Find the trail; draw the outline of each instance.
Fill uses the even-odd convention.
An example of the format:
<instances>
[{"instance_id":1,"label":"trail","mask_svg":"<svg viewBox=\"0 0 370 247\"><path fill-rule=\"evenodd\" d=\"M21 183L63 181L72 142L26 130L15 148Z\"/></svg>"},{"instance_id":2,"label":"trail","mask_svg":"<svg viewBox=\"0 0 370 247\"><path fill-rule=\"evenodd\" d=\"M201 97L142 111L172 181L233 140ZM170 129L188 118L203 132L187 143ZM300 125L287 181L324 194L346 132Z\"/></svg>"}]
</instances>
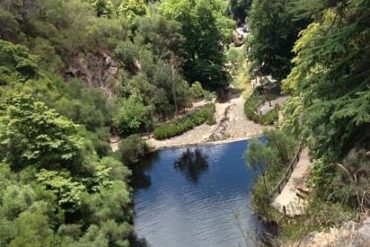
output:
<instances>
[{"instance_id":1,"label":"trail","mask_svg":"<svg viewBox=\"0 0 370 247\"><path fill-rule=\"evenodd\" d=\"M257 112L261 113L261 115L265 115L269 112L274 109L276 105L277 105L281 106L287 99L289 97L285 96L282 96L270 101L267 101L257 109Z\"/></svg>"},{"instance_id":2,"label":"trail","mask_svg":"<svg viewBox=\"0 0 370 247\"><path fill-rule=\"evenodd\" d=\"M304 197L306 197L302 191L307 191L305 184L309 174L310 164L310 159L308 153L308 148L304 148L301 153L299 160L287 183L284 187L280 194L276 196L271 204L271 206L275 208L282 213L284 213L284 208L285 206L286 215L293 217L293 216L302 215L305 213L307 202Z\"/></svg>"}]
</instances>

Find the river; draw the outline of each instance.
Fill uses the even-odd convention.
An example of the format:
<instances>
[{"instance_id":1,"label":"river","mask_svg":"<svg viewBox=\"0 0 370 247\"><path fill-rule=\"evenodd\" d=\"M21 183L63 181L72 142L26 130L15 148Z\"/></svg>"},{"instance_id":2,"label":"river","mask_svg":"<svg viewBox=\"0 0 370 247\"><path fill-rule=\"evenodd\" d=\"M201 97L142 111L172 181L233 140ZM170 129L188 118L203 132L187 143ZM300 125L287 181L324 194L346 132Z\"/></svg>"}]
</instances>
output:
<instances>
[{"instance_id":1,"label":"river","mask_svg":"<svg viewBox=\"0 0 370 247\"><path fill-rule=\"evenodd\" d=\"M243 141L224 144L199 146L188 148L167 149L156 152L139 165L134 174L135 188L134 197L135 209L134 226L138 237L145 239L148 246L157 247L223 247L256 246L256 237L261 233L263 228L250 208L250 192L257 171L246 167L244 155L248 142Z\"/></svg>"}]
</instances>

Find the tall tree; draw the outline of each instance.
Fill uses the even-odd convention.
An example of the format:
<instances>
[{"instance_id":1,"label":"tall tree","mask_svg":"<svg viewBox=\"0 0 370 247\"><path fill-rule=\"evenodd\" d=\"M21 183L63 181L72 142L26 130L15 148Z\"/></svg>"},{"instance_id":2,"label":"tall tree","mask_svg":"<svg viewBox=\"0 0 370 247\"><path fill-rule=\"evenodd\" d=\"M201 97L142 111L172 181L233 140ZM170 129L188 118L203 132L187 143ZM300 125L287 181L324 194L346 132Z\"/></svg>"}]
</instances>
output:
<instances>
[{"instance_id":1,"label":"tall tree","mask_svg":"<svg viewBox=\"0 0 370 247\"><path fill-rule=\"evenodd\" d=\"M179 22L182 28L181 33L186 39L184 46L184 54L185 62L183 67L185 75L189 82L200 81L205 88L215 89L224 87L228 85L228 75L223 64L225 60L223 52L222 42L226 42L231 36L233 25L233 21L227 18L223 15L226 7L223 1L198 0L190 1L183 0L179 1L175 0L164 0L160 7L162 13L166 16Z\"/></svg>"},{"instance_id":2,"label":"tall tree","mask_svg":"<svg viewBox=\"0 0 370 247\"><path fill-rule=\"evenodd\" d=\"M365 0L352 0L330 1L322 1L321 10L313 3L317 1L310 1L312 8L306 9L306 15L313 16L316 20L302 32L294 48L296 55L293 60L294 66L291 72L283 84L283 88L293 94L302 103L296 105L303 105L300 109L304 132L308 138L309 142L317 157L324 157L330 160L336 160L348 152L354 145L358 145L367 138L370 124L370 51L369 47L370 39L370 11L370 2Z\"/></svg>"},{"instance_id":3,"label":"tall tree","mask_svg":"<svg viewBox=\"0 0 370 247\"><path fill-rule=\"evenodd\" d=\"M232 16L234 20L236 20L238 25L242 24L244 21L247 15L247 12L251 6L252 0L230 0L229 3L229 11Z\"/></svg>"},{"instance_id":4,"label":"tall tree","mask_svg":"<svg viewBox=\"0 0 370 247\"><path fill-rule=\"evenodd\" d=\"M284 79L289 72L291 67L291 62L289 61L293 58L292 48L299 32L306 22L301 20L298 21L294 19L289 9L290 4L293 0L254 0L251 7L247 21L251 30L251 38L248 39L248 47L250 47L249 58L252 63L251 70L254 71L256 70L265 75L272 75L274 78L279 80Z\"/></svg>"}]
</instances>

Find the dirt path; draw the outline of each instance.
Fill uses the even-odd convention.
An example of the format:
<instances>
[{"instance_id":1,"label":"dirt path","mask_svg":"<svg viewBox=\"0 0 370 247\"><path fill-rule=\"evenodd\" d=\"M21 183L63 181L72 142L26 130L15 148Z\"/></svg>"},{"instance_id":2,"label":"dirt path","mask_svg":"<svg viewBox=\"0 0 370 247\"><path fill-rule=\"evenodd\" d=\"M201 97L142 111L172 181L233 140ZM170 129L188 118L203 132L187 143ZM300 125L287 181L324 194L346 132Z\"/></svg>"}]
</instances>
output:
<instances>
[{"instance_id":1,"label":"dirt path","mask_svg":"<svg viewBox=\"0 0 370 247\"><path fill-rule=\"evenodd\" d=\"M165 140L158 141L153 138L147 140L148 144L155 149L159 149L167 147L175 147L200 144L209 143L227 142L231 141L247 139L261 135L264 127L249 120L245 117L244 110L244 104L245 100L243 96L238 96L224 103L216 103L216 111L215 116L217 124L211 126L204 124L197 127L181 135Z\"/></svg>"},{"instance_id":2,"label":"dirt path","mask_svg":"<svg viewBox=\"0 0 370 247\"><path fill-rule=\"evenodd\" d=\"M310 161L308 153L308 147L302 150L300 156L299 161L297 165L291 175L287 183L284 187L280 194L276 196L271 205L272 206L282 213L284 213L284 207L287 215L292 217L298 215L304 215L307 203L307 202L303 197L302 199L302 194L298 193L300 188L301 190L305 190L305 183L309 175Z\"/></svg>"},{"instance_id":3,"label":"dirt path","mask_svg":"<svg viewBox=\"0 0 370 247\"><path fill-rule=\"evenodd\" d=\"M260 115L265 115L273 109L274 109L276 105L280 105L280 106L286 101L288 97L286 96L282 96L275 99L276 100L267 101L256 110L260 113L262 114Z\"/></svg>"}]
</instances>

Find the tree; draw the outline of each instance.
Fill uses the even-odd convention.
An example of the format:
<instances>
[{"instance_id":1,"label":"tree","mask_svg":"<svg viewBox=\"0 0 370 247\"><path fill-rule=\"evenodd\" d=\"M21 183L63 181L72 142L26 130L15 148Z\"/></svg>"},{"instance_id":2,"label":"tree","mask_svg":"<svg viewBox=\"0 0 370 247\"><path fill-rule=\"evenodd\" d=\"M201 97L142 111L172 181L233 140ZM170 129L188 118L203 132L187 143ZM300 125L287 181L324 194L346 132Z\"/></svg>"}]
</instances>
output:
<instances>
[{"instance_id":1,"label":"tree","mask_svg":"<svg viewBox=\"0 0 370 247\"><path fill-rule=\"evenodd\" d=\"M264 189L264 193L266 196L269 192L267 188L266 175L266 170L268 166L273 166L276 158L275 153L269 148L259 142L255 140L252 140L249 144L248 150L246 154L247 162L248 166L255 167L259 168L260 171L263 179Z\"/></svg>"},{"instance_id":2,"label":"tree","mask_svg":"<svg viewBox=\"0 0 370 247\"><path fill-rule=\"evenodd\" d=\"M280 170L285 167L289 164L296 149L294 140L291 136L284 132L280 130L265 130L264 135L266 143L261 143L260 141L254 140L250 142L246 155L247 161L249 166L255 167L257 166L260 170L262 174L265 190L265 194L270 193L267 190L267 186L268 176L274 176L273 171ZM269 174L266 174L266 170L269 170Z\"/></svg>"},{"instance_id":3,"label":"tree","mask_svg":"<svg viewBox=\"0 0 370 247\"><path fill-rule=\"evenodd\" d=\"M86 147L78 131L78 127L74 124L58 114L53 110L48 109L43 102L34 102L31 97L26 95L13 95L2 100L0 107L2 113L0 116L0 159L10 163L12 168L17 169L21 169L29 165L35 165L41 168L60 168L64 167L73 170L75 165L81 162L84 148Z\"/></svg>"},{"instance_id":4,"label":"tree","mask_svg":"<svg viewBox=\"0 0 370 247\"><path fill-rule=\"evenodd\" d=\"M148 130L151 126L150 109L142 104L141 100L132 96L127 99L124 99L119 102L118 111L116 115L115 120L117 126L120 134L123 136L127 136L131 134L135 134Z\"/></svg>"},{"instance_id":5,"label":"tree","mask_svg":"<svg viewBox=\"0 0 370 247\"><path fill-rule=\"evenodd\" d=\"M291 61L293 54L291 51L298 34L305 24L305 20L295 20L288 7L289 7L292 0L255 0L252 4L247 21L251 31L251 36L248 41L247 45L250 50L248 55L249 59L252 63L251 67L251 71L257 70L265 75L272 75L272 77L278 80L284 79L289 72L291 67Z\"/></svg>"},{"instance_id":6,"label":"tree","mask_svg":"<svg viewBox=\"0 0 370 247\"><path fill-rule=\"evenodd\" d=\"M239 25L243 23L247 15L247 11L248 11L252 2L252 0L230 0L229 3L229 11L232 16L234 20L236 20Z\"/></svg>"},{"instance_id":7,"label":"tree","mask_svg":"<svg viewBox=\"0 0 370 247\"><path fill-rule=\"evenodd\" d=\"M131 21L132 21L135 16L139 16L144 15L147 11L147 7L144 1L142 0L123 0L119 6L118 9L119 16L120 15L124 17Z\"/></svg>"},{"instance_id":8,"label":"tree","mask_svg":"<svg viewBox=\"0 0 370 247\"><path fill-rule=\"evenodd\" d=\"M64 209L64 211L69 212L74 212L80 207L81 203L80 194L86 189L84 185L77 181L73 181L68 173L69 172L65 172L49 171L42 168L36 176L37 181L43 185L48 190L52 191L57 197L58 203L60 207Z\"/></svg>"},{"instance_id":9,"label":"tree","mask_svg":"<svg viewBox=\"0 0 370 247\"><path fill-rule=\"evenodd\" d=\"M369 26L362 21L369 18L368 8L370 4L366 1L356 0L342 1L324 1L319 12L315 4L314 8L306 10L306 15L315 16L315 21L302 31L299 39L296 43L293 51L297 54L293 60L294 66L287 79L283 81L283 87L285 91L290 92L301 101L300 113L303 134L307 137L316 157L331 160L336 160L343 156L352 148L366 139L370 118L370 107L368 103L370 98L370 80L368 67L370 54L367 45L370 41Z\"/></svg>"},{"instance_id":10,"label":"tree","mask_svg":"<svg viewBox=\"0 0 370 247\"><path fill-rule=\"evenodd\" d=\"M23 82L29 79L33 79L37 77L38 73L37 59L36 56L30 54L29 50L25 46L19 45L14 45L13 43L2 40L0 40L0 85L8 84L14 81L21 81Z\"/></svg>"},{"instance_id":11,"label":"tree","mask_svg":"<svg viewBox=\"0 0 370 247\"><path fill-rule=\"evenodd\" d=\"M180 56L182 51L181 50L184 43L185 39L181 33L181 28L180 23L173 20L170 20L159 14L157 10L153 6L150 10L149 15L137 17L135 24L136 27L134 40L137 45L141 45L145 46L152 51L154 55L164 60L168 61L175 58L178 63L182 63Z\"/></svg>"},{"instance_id":12,"label":"tree","mask_svg":"<svg viewBox=\"0 0 370 247\"><path fill-rule=\"evenodd\" d=\"M231 38L233 22L225 17L223 13L225 6L222 1L213 1L205 0L187 1L183 0L179 1L167 0L161 3L160 8L161 12L166 16L181 23L181 33L186 39L183 47L185 62L183 68L187 80L192 83L199 80L205 88L212 89L222 88L228 85L228 75L225 69L224 64L225 58L222 49L222 42L226 42Z\"/></svg>"},{"instance_id":13,"label":"tree","mask_svg":"<svg viewBox=\"0 0 370 247\"><path fill-rule=\"evenodd\" d=\"M92 6L94 6L96 10L97 16L100 17L108 17L108 18L112 17L113 11L114 13L114 8L113 3L109 0L95 0L92 2Z\"/></svg>"}]
</instances>

